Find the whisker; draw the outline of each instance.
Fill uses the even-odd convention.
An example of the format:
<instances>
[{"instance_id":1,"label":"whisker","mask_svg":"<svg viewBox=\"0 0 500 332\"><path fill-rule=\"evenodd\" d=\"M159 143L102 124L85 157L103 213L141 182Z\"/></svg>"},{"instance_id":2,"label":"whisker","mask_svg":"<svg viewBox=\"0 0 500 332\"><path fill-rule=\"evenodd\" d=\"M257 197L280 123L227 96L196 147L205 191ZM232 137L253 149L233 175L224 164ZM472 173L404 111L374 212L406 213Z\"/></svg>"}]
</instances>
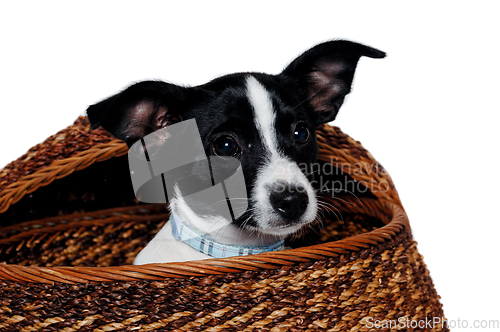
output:
<instances>
[{"instance_id":1,"label":"whisker","mask_svg":"<svg viewBox=\"0 0 500 332\"><path fill-rule=\"evenodd\" d=\"M344 220L340 211L332 204L328 202L321 200L323 199L318 199L318 206L332 213L337 219L342 221L343 224L344 222Z\"/></svg>"}]
</instances>

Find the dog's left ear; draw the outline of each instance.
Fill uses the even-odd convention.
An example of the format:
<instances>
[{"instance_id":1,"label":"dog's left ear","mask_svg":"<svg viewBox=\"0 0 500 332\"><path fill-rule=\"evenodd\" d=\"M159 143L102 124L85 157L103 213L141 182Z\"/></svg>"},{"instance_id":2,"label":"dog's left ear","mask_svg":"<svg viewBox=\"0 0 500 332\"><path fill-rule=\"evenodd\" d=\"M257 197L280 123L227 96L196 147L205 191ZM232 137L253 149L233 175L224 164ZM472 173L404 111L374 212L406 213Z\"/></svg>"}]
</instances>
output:
<instances>
[{"instance_id":1,"label":"dog's left ear","mask_svg":"<svg viewBox=\"0 0 500 332\"><path fill-rule=\"evenodd\" d=\"M129 147L133 145L136 141L149 134L159 129L163 128L176 122L182 121L182 104L186 98L186 88L160 81L142 81L134 84L121 92L87 108L87 114L93 130L101 126L116 137L126 142Z\"/></svg>"},{"instance_id":2,"label":"dog's left ear","mask_svg":"<svg viewBox=\"0 0 500 332\"><path fill-rule=\"evenodd\" d=\"M365 56L373 58L381 58L385 57L385 53L379 50L360 44L348 41L338 40L340 41L332 41L320 44L308 50L296 59L283 71L281 75L292 77L298 82L300 90L308 100L316 114L316 125L318 125L334 120L343 102L345 97L350 91L356 67L361 56Z\"/></svg>"}]
</instances>

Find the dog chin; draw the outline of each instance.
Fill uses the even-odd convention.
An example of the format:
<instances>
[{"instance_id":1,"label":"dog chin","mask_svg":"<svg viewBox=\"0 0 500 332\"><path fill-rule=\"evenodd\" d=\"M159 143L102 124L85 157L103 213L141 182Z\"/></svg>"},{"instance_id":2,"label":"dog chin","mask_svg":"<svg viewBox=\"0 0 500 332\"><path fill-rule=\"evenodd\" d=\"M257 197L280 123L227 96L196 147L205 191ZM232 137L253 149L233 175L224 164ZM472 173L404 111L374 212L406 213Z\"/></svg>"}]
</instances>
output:
<instances>
[{"instance_id":1,"label":"dog chin","mask_svg":"<svg viewBox=\"0 0 500 332\"><path fill-rule=\"evenodd\" d=\"M274 236L277 238L284 239L293 234L297 233L307 225L315 221L314 220L300 222L289 225L283 225L271 227L268 226L264 228L262 227L255 227L255 231L265 235L269 235ZM270 224L274 224L271 221ZM279 224L281 223L276 223Z\"/></svg>"},{"instance_id":2,"label":"dog chin","mask_svg":"<svg viewBox=\"0 0 500 332\"><path fill-rule=\"evenodd\" d=\"M271 236L277 239L284 239L293 234L297 233L304 225L305 224L300 224L302 225L297 225L281 226L272 228L268 228L264 229L259 227L256 227L253 229L255 233L259 233L265 236Z\"/></svg>"}]
</instances>

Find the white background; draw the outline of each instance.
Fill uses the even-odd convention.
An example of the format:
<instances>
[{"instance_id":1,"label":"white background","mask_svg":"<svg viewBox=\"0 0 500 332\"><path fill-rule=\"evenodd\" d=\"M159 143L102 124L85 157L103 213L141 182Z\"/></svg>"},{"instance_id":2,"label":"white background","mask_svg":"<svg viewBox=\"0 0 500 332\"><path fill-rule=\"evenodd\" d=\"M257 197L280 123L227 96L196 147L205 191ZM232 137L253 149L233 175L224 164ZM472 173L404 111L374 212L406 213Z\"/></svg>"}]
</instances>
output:
<instances>
[{"instance_id":1,"label":"white background","mask_svg":"<svg viewBox=\"0 0 500 332\"><path fill-rule=\"evenodd\" d=\"M68 125L90 105L120 90L133 82L146 79L160 79L187 85L200 84L222 74L238 71L259 71L277 73L298 54L321 41L342 38L367 44L387 52L388 58L381 60L363 58L359 65L352 91L334 124L363 144L391 173L409 215L415 236L439 293L448 319L466 321L500 319L499 258L498 166L499 76L499 11L494 1L419 1L412 4L393 1L303 1L299 6L291 1L255 1L249 2L183 1L181 6L166 2L56 2L50 1L1 3L0 11L0 167L22 155L27 149Z\"/></svg>"}]
</instances>

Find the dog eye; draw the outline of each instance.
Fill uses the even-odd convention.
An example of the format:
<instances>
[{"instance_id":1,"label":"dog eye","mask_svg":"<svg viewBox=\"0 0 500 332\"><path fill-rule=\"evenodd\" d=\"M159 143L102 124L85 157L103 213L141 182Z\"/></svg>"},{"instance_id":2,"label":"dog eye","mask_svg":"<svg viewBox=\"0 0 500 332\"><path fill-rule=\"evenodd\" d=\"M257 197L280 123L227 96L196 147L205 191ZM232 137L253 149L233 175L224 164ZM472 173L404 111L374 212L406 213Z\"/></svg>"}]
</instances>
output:
<instances>
[{"instance_id":1,"label":"dog eye","mask_svg":"<svg viewBox=\"0 0 500 332\"><path fill-rule=\"evenodd\" d=\"M214 144L213 145L213 153L218 156L229 156L233 157L239 153L239 147L238 145L232 137L228 136L224 136L215 140Z\"/></svg>"},{"instance_id":2,"label":"dog eye","mask_svg":"<svg viewBox=\"0 0 500 332\"><path fill-rule=\"evenodd\" d=\"M296 127L294 131L294 136L293 138L295 143L302 144L304 144L308 142L310 135L310 133L308 127L303 123L299 123Z\"/></svg>"}]
</instances>

